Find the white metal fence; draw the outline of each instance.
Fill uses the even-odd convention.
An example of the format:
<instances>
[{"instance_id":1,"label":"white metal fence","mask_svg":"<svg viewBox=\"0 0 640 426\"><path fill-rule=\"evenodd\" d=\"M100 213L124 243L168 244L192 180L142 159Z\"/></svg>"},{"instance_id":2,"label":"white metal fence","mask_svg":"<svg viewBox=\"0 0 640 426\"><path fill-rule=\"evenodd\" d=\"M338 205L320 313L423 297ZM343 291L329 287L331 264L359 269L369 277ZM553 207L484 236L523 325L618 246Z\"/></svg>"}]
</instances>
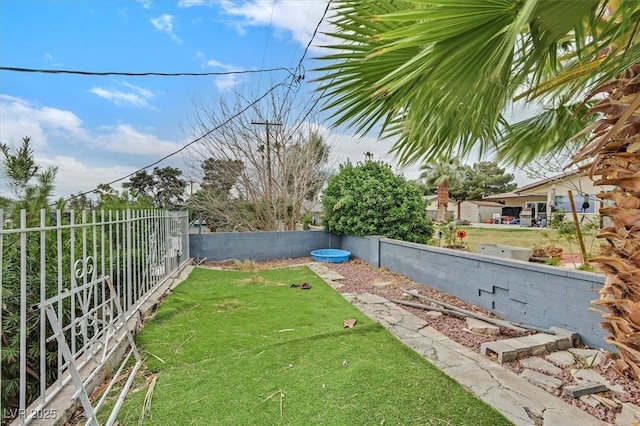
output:
<instances>
[{"instance_id":1,"label":"white metal fence","mask_svg":"<svg viewBox=\"0 0 640 426\"><path fill-rule=\"evenodd\" d=\"M189 260L188 227L188 213L149 210L102 212L23 211L7 212L0 211L0 371L2 425L14 421L25 425L35 418L57 415L47 410L47 404L73 380L73 370L89 365L96 370L106 362L125 333L120 333L122 326L158 287Z\"/></svg>"}]
</instances>

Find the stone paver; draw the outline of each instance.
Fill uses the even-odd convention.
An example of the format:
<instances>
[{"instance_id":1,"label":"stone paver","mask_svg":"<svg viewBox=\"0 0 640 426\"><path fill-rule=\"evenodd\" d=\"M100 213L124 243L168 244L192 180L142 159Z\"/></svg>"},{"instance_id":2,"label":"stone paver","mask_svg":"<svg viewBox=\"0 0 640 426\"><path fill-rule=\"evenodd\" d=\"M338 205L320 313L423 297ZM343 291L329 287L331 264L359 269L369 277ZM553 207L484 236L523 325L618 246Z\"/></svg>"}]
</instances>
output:
<instances>
[{"instance_id":1,"label":"stone paver","mask_svg":"<svg viewBox=\"0 0 640 426\"><path fill-rule=\"evenodd\" d=\"M354 295L352 303L364 313L394 333L396 337L485 402L501 412L516 425L538 425L547 426L580 424L580 426L607 425L594 417L550 394L546 391L486 357L462 345L455 342L431 327L423 320L383 298L369 294ZM552 383L555 379L527 368L530 376L542 375L557 388L562 384Z\"/></svg>"},{"instance_id":2,"label":"stone paver","mask_svg":"<svg viewBox=\"0 0 640 426\"><path fill-rule=\"evenodd\" d=\"M602 384L598 383L584 382L585 383L574 385L570 385L564 386L563 391L566 394L574 398L582 398L580 397L596 393L604 392L608 390L606 386Z\"/></svg>"},{"instance_id":3,"label":"stone paver","mask_svg":"<svg viewBox=\"0 0 640 426\"><path fill-rule=\"evenodd\" d=\"M624 393L624 386L612 384L597 372L593 370L587 369L571 369L570 373L578 384L588 382L599 383L604 385L610 390L614 392L620 393Z\"/></svg>"},{"instance_id":4,"label":"stone paver","mask_svg":"<svg viewBox=\"0 0 640 426\"><path fill-rule=\"evenodd\" d=\"M502 340L494 342L486 342L481 345L481 353L488 356L495 355L500 363L507 362L526 357L543 355L556 350L563 348L571 343L572 341L568 334L562 335L551 335L542 333L515 338Z\"/></svg>"},{"instance_id":5,"label":"stone paver","mask_svg":"<svg viewBox=\"0 0 640 426\"><path fill-rule=\"evenodd\" d=\"M308 263L308 267L326 281L333 281L342 280L345 278L337 272L320 263L316 262Z\"/></svg>"},{"instance_id":6,"label":"stone paver","mask_svg":"<svg viewBox=\"0 0 640 426\"><path fill-rule=\"evenodd\" d=\"M595 349L571 348L567 350L574 355L577 359L581 361L587 366L591 366L596 364L600 362L605 355L600 351Z\"/></svg>"},{"instance_id":7,"label":"stone paver","mask_svg":"<svg viewBox=\"0 0 640 426\"><path fill-rule=\"evenodd\" d=\"M552 390L558 389L562 386L563 382L560 380L542 373L529 369L525 369L519 374L523 377L529 381L549 391L554 391Z\"/></svg>"},{"instance_id":8,"label":"stone paver","mask_svg":"<svg viewBox=\"0 0 640 426\"><path fill-rule=\"evenodd\" d=\"M573 354L567 351L561 351L557 352L554 352L546 355L545 358L555 364L559 365L563 367L569 367L573 365L575 361Z\"/></svg>"},{"instance_id":9,"label":"stone paver","mask_svg":"<svg viewBox=\"0 0 640 426\"><path fill-rule=\"evenodd\" d=\"M466 320L466 324L467 328L472 332L480 334L491 335L498 335L500 332L500 328L497 326L478 319L467 317Z\"/></svg>"},{"instance_id":10,"label":"stone paver","mask_svg":"<svg viewBox=\"0 0 640 426\"><path fill-rule=\"evenodd\" d=\"M622 408L621 412L616 415L615 424L621 426L634 425L640 423L640 406L630 403L622 403Z\"/></svg>"},{"instance_id":11,"label":"stone paver","mask_svg":"<svg viewBox=\"0 0 640 426\"><path fill-rule=\"evenodd\" d=\"M358 299L361 303L368 304L382 304L388 302L387 300L379 296L373 294L367 293L359 295Z\"/></svg>"},{"instance_id":12,"label":"stone paver","mask_svg":"<svg viewBox=\"0 0 640 426\"><path fill-rule=\"evenodd\" d=\"M562 374L563 370L542 358L538 357L529 357L531 358L526 358L519 361L522 366L526 368L536 370L546 374L554 375L558 375Z\"/></svg>"}]
</instances>

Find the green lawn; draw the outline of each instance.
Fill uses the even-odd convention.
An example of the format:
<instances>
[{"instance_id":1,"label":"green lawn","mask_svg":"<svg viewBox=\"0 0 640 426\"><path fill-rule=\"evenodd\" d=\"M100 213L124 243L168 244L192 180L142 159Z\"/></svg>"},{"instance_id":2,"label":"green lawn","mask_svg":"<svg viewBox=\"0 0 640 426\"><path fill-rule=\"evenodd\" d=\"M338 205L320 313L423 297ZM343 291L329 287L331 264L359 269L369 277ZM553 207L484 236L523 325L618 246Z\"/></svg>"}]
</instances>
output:
<instances>
[{"instance_id":1,"label":"green lawn","mask_svg":"<svg viewBox=\"0 0 640 426\"><path fill-rule=\"evenodd\" d=\"M377 425L413 424L430 425L506 425L511 423L499 413L479 400L396 339L386 330L363 315L306 267L258 272L248 272L195 269L189 278L179 286L160 308L156 316L136 337L145 360L146 370L158 373L150 417L144 424L171 425L264 425L268 424ZM139 389L129 395L118 417L121 424L137 424L146 391L143 380L133 385ZM313 286L309 291L291 287L290 283L308 282ZM355 329L343 329L343 319L357 318Z\"/></svg>"},{"instance_id":2,"label":"green lawn","mask_svg":"<svg viewBox=\"0 0 640 426\"><path fill-rule=\"evenodd\" d=\"M511 229L499 228L493 229L489 228L469 227L463 227L467 232L467 236L464 240L464 242L471 252L477 252L477 248L479 244L501 244L520 247L532 248L536 245L543 245L552 243L563 248L565 253L576 253L580 251L577 243L570 244L558 234L557 230L551 229L540 229L522 228L516 227ZM593 238L593 234L584 235L587 252L593 251L595 253L598 249L598 241Z\"/></svg>"}]
</instances>

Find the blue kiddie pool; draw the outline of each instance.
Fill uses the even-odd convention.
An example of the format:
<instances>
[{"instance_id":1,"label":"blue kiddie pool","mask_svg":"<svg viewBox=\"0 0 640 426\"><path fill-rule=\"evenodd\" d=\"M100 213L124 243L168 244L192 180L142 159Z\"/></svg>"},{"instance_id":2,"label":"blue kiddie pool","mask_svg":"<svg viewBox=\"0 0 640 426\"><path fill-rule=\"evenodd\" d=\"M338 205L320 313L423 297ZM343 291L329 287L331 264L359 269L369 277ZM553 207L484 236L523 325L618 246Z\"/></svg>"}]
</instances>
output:
<instances>
[{"instance_id":1,"label":"blue kiddie pool","mask_svg":"<svg viewBox=\"0 0 640 426\"><path fill-rule=\"evenodd\" d=\"M350 258L351 252L346 250L336 249L319 249L311 252L313 259L318 262L341 263L345 262Z\"/></svg>"}]
</instances>

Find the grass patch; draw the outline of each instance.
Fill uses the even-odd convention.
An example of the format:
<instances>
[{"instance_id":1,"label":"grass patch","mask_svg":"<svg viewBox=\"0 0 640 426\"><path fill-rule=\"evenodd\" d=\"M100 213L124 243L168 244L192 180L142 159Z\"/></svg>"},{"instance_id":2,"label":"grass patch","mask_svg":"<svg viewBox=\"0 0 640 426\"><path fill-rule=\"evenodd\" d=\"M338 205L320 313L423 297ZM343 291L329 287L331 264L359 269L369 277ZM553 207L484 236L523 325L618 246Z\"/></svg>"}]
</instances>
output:
<instances>
[{"instance_id":1,"label":"grass patch","mask_svg":"<svg viewBox=\"0 0 640 426\"><path fill-rule=\"evenodd\" d=\"M134 385L140 390L129 395L118 417L121 424L136 424L142 412L150 371L157 375L150 413L144 424L170 425L285 424L316 424L339 425L367 424L482 425L506 425L511 423L499 413L476 398L417 354L399 342L385 329L362 314L306 267L249 272L196 269L161 306L156 316L137 336L139 347L145 358L147 378ZM264 283L287 283L287 285L252 285L246 282L256 276L264 277ZM357 318L356 328L344 330L342 321L347 318ZM290 283L310 282L312 289L290 288Z\"/></svg>"},{"instance_id":2,"label":"grass patch","mask_svg":"<svg viewBox=\"0 0 640 426\"><path fill-rule=\"evenodd\" d=\"M560 236L555 229L546 229L542 230L538 229L519 228L509 229L497 229L473 227L462 227L467 231L467 235L464 240L464 244L468 247L470 252L477 252L478 244L500 244L519 247L532 248L536 245L542 245L552 243L563 248L566 253L570 252L570 247L568 243L560 238ZM575 245L571 248L576 251Z\"/></svg>"}]
</instances>

